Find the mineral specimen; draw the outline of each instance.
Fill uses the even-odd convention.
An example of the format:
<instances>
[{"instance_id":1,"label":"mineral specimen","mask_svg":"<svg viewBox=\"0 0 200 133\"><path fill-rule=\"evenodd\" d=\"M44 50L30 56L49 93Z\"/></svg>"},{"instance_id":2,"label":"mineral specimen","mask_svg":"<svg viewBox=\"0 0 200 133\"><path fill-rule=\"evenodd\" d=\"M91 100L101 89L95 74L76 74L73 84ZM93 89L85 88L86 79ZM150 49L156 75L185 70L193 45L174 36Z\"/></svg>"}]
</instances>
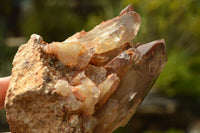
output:
<instances>
[{"instance_id":1,"label":"mineral specimen","mask_svg":"<svg viewBox=\"0 0 200 133\"><path fill-rule=\"evenodd\" d=\"M7 119L12 133L44 133L48 132L57 133L110 133L119 127L125 125L135 112L138 106L142 101L152 86L164 67L167 60L165 49L164 40L159 40L144 44L133 45L132 41L135 37L139 29L141 21L139 14L134 11L133 7L129 5L116 17L100 24L88 32L82 31L76 34L62 42L53 42L49 44L43 41L41 36L33 34L28 42L20 47L13 61L12 77L5 101L5 106L7 114Z\"/></svg>"}]
</instances>

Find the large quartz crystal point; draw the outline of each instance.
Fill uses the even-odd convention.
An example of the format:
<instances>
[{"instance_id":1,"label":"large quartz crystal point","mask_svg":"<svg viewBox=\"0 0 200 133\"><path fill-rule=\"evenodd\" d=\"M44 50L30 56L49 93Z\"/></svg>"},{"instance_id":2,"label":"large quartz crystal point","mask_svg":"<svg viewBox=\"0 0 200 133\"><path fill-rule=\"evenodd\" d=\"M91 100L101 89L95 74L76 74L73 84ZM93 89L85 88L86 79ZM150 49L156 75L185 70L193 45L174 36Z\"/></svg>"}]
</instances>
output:
<instances>
[{"instance_id":1,"label":"large quartz crystal point","mask_svg":"<svg viewBox=\"0 0 200 133\"><path fill-rule=\"evenodd\" d=\"M109 63L104 67L111 72L115 72L121 77L121 82L118 88L114 93L108 100L108 101L103 108L99 110L96 114L99 121L98 126L95 133L100 133L102 132L106 133L110 133L114 131L117 127L123 126L127 123L135 112L138 106L143 100L146 95L149 91L161 72L165 65L167 60L166 56L164 40L158 40L153 42L141 45L136 48L131 48L115 58Z\"/></svg>"},{"instance_id":2,"label":"large quartz crystal point","mask_svg":"<svg viewBox=\"0 0 200 133\"><path fill-rule=\"evenodd\" d=\"M105 22L103 22L95 27L91 30L87 32L83 31L77 33L71 37L70 37L63 42L54 42L46 46L45 45L44 51L47 53L56 55L57 57L60 61L68 66L74 66L78 65L83 64L87 65L88 61L93 64L97 65L100 64L104 64L104 62L108 62L109 59L113 57L113 54L118 54L124 48L126 48L128 43L132 43L133 40L137 34L139 30L141 22L141 19L139 14L132 10L133 9L132 5L129 5L126 9L121 12L120 15L112 19ZM85 62L81 62L77 61L81 58L84 58L86 55ZM80 68L84 68L84 65L80 65L83 66ZM95 49L91 51L91 48ZM89 55L84 53L89 53L90 57ZM90 62L90 58L92 58L91 60ZM83 56L78 56L81 55Z\"/></svg>"},{"instance_id":3,"label":"large quartz crystal point","mask_svg":"<svg viewBox=\"0 0 200 133\"><path fill-rule=\"evenodd\" d=\"M133 45L132 42L136 35L140 27L141 20L139 14L134 11L133 7L129 5L116 17L110 20L101 23L88 32L82 31L75 34L62 42L58 42L46 43L40 35L33 34L28 42L20 47L14 58L11 80L5 101L6 115L12 133L111 133L120 126L124 126L129 121L139 105L147 94L158 77L165 65L167 60L165 48L164 40L159 40L144 44L139 44Z\"/></svg>"}]
</instances>

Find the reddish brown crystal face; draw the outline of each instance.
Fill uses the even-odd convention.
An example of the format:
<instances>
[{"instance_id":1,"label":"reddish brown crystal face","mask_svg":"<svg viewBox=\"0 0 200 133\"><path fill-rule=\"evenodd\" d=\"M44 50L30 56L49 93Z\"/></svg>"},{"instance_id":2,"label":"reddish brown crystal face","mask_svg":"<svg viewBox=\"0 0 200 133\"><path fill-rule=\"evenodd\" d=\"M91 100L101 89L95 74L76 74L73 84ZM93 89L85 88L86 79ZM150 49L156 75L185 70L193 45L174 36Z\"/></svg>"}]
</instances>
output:
<instances>
[{"instance_id":1,"label":"reddish brown crystal face","mask_svg":"<svg viewBox=\"0 0 200 133\"><path fill-rule=\"evenodd\" d=\"M141 20L139 14L134 11L132 6L128 5L120 14L120 15L97 26L88 32L82 31L65 40L64 42L55 42L48 44L43 43L42 38L34 34L26 45L34 46L37 45L42 58L45 59L42 56L50 60L47 64L48 68L48 71L44 70L47 74L46 76L40 76L50 80L52 83L43 87L39 92L45 95L47 92L50 100L55 94L58 102L57 108L53 110L55 112L59 110L61 113L62 120L60 122L62 127L69 124L65 124L72 114L74 119L76 118L82 122L79 125L81 132L93 133L111 133L117 128L125 125L135 112L138 106L142 101L152 86L164 67L167 61L164 40L159 40L144 44L133 45L132 42L136 35L140 27ZM32 109L32 106L28 104L30 112L26 110L24 114L29 115L32 111L36 110L37 104ZM44 103L42 102L37 105L41 107L44 104L49 106L49 108L53 108L55 103ZM62 76L58 75L53 81L51 78L51 73L60 73L62 70ZM12 114L8 109L12 109L11 101L7 100L6 106L9 113ZM10 94L18 93L20 89L13 85L12 88L17 88L15 93L15 89L10 89ZM35 128L34 123L29 123L26 128L31 131ZM54 119L54 115L48 112L47 117ZM22 97L27 94L25 88L25 92L18 94ZM37 117L36 121L40 122L41 118ZM8 117L8 121L13 121L12 118ZM51 132L59 132L56 130L52 129ZM44 125L48 126L47 120ZM32 72L33 75L39 72ZM50 70L50 68L55 68L55 70ZM56 59L56 63L52 61ZM33 91L37 91L40 89L36 89ZM14 62L14 69L16 66ZM11 82L17 82L17 80L13 81ZM7 96L9 100L9 93Z\"/></svg>"}]
</instances>

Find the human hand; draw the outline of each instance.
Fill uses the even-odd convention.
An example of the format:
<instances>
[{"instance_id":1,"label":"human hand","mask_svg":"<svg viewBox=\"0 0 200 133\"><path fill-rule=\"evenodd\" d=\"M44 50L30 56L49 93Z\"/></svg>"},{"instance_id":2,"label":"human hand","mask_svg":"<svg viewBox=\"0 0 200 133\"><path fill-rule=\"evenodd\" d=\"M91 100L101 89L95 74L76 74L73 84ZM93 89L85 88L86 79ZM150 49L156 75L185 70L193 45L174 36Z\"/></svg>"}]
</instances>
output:
<instances>
[{"instance_id":1,"label":"human hand","mask_svg":"<svg viewBox=\"0 0 200 133\"><path fill-rule=\"evenodd\" d=\"M10 79L10 75L9 77L6 77L0 78L0 110L4 107L4 103L7 90L9 86Z\"/></svg>"}]
</instances>

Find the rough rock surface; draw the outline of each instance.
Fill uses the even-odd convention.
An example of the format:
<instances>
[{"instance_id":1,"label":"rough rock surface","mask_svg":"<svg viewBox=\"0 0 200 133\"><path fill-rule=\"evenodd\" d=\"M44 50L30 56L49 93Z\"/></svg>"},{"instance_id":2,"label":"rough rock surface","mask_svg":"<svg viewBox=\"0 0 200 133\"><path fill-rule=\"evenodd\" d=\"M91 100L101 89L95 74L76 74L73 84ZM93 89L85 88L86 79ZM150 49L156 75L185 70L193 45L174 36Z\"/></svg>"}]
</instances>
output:
<instances>
[{"instance_id":1,"label":"rough rock surface","mask_svg":"<svg viewBox=\"0 0 200 133\"><path fill-rule=\"evenodd\" d=\"M125 125L132 116L152 86L164 67L167 59L165 49L164 40L158 40L150 43L133 45L131 42L138 32L140 25L140 16L134 11L132 6L128 5L117 17L102 23L90 31L86 32L82 31L74 35L63 42L53 42L49 44L45 43L39 35L33 34L28 42L20 47L13 61L12 75L5 102L5 106L7 114L7 119L12 133L44 133L48 132L57 133L110 133L119 127Z\"/></svg>"}]
</instances>

